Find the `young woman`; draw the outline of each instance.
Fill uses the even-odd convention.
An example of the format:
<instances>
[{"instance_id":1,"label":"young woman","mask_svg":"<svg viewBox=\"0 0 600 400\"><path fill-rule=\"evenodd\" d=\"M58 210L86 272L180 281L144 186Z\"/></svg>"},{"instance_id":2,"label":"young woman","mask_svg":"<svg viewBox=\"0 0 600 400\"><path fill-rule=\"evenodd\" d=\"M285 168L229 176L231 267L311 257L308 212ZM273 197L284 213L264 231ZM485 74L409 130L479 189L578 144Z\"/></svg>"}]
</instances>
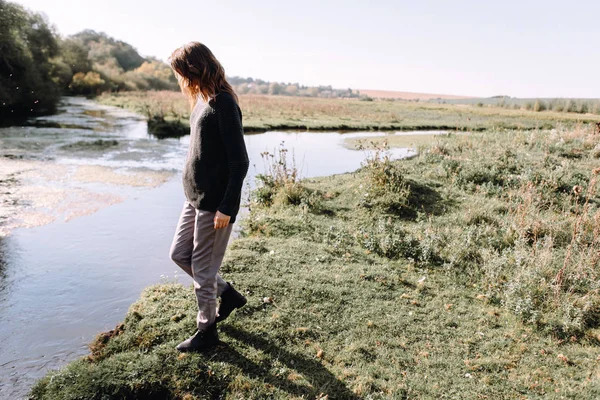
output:
<instances>
[{"instance_id":1,"label":"young woman","mask_svg":"<svg viewBox=\"0 0 600 400\"><path fill-rule=\"evenodd\" d=\"M207 349L218 343L216 323L225 319L234 309L242 307L246 302L245 297L235 290L232 285L221 278L218 273L239 208L243 183L249 164L243 135L242 114L238 104L238 99L231 86L226 79L223 67L206 46L198 42L191 42L175 50L170 57L170 63L184 94L189 98L192 110L190 118L191 134L190 145L183 173L183 187L186 198L170 251L171 259L193 278L198 307L196 334L176 346L179 351L191 351ZM217 296L221 296L221 303L217 311Z\"/></svg>"}]
</instances>

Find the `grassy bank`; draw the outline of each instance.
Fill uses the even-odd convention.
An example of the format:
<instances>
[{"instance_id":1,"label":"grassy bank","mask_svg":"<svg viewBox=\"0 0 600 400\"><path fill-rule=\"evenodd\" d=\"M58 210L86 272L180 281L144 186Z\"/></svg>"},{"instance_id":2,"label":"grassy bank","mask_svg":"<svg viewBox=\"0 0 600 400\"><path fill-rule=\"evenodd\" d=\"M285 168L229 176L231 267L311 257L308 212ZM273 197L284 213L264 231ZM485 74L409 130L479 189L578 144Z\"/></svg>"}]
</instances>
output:
<instances>
[{"instance_id":1,"label":"grassy bank","mask_svg":"<svg viewBox=\"0 0 600 400\"><path fill-rule=\"evenodd\" d=\"M35 399L171 398L182 399L226 398L230 399L297 398L312 399L395 398L518 399L557 398L592 399L600 397L600 248L599 135L589 126L548 131L498 131L440 138L413 159L391 163L382 153L373 153L362 169L353 173L296 182L292 168L275 162L270 175L261 177L264 186L254 193L243 236L230 245L222 273L248 294L249 305L220 325L222 346L206 354L178 354L174 346L194 330L196 309L192 288L174 284L149 286L114 331L100 335L91 346L91 354L40 380L31 392Z\"/></svg>"},{"instance_id":2,"label":"grassy bank","mask_svg":"<svg viewBox=\"0 0 600 400\"><path fill-rule=\"evenodd\" d=\"M438 104L402 101L363 101L356 99L331 99L256 95L240 95L241 107L244 113L244 126L247 131L261 131L277 129L328 130L468 130L475 131L502 128L521 129L552 128L559 122L585 122L600 121L600 115L586 114L573 114L547 111L543 112L497 108L484 108L466 105ZM169 133L169 123L178 132L189 125L189 105L181 93L164 91L159 92L135 92L104 94L96 99L102 103L127 108L146 115L152 123L160 126L159 132Z\"/></svg>"}]
</instances>

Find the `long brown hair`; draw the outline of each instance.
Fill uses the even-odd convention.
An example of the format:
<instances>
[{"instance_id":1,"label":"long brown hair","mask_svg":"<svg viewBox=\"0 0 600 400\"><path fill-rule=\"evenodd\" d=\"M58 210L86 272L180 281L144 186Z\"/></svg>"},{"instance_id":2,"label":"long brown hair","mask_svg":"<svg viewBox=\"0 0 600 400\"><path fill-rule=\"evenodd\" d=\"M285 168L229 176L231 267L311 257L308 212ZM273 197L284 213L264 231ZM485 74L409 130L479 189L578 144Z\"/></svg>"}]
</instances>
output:
<instances>
[{"instance_id":1,"label":"long brown hair","mask_svg":"<svg viewBox=\"0 0 600 400\"><path fill-rule=\"evenodd\" d=\"M207 46L199 42L190 42L174 50L169 59L171 67L175 73L182 91L189 99L191 107L194 107L200 95L205 102L207 102L220 92L226 92L232 95L237 103L238 98L231 85L227 82L224 69L220 63Z\"/></svg>"}]
</instances>

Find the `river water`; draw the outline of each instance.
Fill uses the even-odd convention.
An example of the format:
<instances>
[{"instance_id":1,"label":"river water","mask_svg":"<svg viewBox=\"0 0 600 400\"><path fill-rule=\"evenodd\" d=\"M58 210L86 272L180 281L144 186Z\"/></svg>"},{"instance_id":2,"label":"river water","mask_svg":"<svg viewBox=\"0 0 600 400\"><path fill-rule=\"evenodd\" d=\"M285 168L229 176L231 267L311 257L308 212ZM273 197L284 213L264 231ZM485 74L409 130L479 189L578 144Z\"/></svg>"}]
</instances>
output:
<instances>
[{"instance_id":1,"label":"river water","mask_svg":"<svg viewBox=\"0 0 600 400\"><path fill-rule=\"evenodd\" d=\"M146 122L138 116L120 109L103 106L82 98L64 98L57 115L36 119L37 126L0 128L0 200L0 318L0 398L23 398L33 383L47 372L88 353L87 345L98 333L111 329L123 319L130 304L137 299L144 287L167 280L191 284L191 280L168 259L168 252L174 230L184 199L181 186L181 170L190 138L158 140L148 134ZM254 184L254 176L264 171L261 152L274 152L281 143L294 154L301 177L324 176L358 169L366 153L343 146L343 140L348 137L378 135L382 133L294 132L266 132L246 135L245 139L251 163L246 191ZM394 149L392 156L403 157L413 154L411 149Z\"/></svg>"}]
</instances>

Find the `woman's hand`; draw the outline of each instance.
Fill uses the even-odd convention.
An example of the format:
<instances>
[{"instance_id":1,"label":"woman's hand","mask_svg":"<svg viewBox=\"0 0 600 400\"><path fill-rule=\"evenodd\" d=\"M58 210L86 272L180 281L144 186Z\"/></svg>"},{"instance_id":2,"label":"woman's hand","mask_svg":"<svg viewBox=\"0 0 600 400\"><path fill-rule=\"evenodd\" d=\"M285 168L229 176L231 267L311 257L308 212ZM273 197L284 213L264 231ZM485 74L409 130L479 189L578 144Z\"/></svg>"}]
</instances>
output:
<instances>
[{"instance_id":1,"label":"woman's hand","mask_svg":"<svg viewBox=\"0 0 600 400\"><path fill-rule=\"evenodd\" d=\"M230 216L224 214L218 211L217 211L214 218L214 228L217 229L223 228L227 226L228 225L230 220Z\"/></svg>"}]
</instances>

